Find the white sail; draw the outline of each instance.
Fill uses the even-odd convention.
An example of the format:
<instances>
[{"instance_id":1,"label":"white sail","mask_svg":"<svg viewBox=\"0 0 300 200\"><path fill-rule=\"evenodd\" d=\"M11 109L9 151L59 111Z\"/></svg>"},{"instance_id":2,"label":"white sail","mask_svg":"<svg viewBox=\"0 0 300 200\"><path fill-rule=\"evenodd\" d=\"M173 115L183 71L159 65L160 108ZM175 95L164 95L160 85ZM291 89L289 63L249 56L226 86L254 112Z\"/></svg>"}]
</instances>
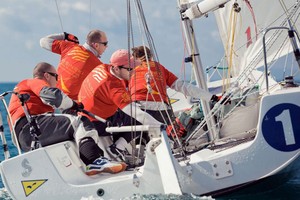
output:
<instances>
[{"instance_id":1,"label":"white sail","mask_svg":"<svg viewBox=\"0 0 300 200\"><path fill-rule=\"evenodd\" d=\"M295 27L299 27L299 16L296 12L299 8L295 0L282 1L280 0L271 1L251 0L234 0L228 2L223 9L218 9L215 13L217 23L227 59L228 64L232 76L238 76L246 67L255 68L259 67L264 64L263 55L263 35L266 30L271 27L279 27L284 26L288 28L287 15L290 15L290 18ZM268 63L284 55L293 50L290 45L286 30L277 30L266 33L266 38L268 61ZM284 45L281 41L285 41Z\"/></svg>"}]
</instances>

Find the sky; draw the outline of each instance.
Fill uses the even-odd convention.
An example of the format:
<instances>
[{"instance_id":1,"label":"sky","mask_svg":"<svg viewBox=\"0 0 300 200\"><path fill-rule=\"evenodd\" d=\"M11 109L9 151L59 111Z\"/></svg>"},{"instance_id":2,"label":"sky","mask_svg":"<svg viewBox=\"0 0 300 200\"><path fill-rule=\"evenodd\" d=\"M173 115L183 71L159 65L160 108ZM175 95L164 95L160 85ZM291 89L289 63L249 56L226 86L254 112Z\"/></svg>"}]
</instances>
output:
<instances>
[{"instance_id":1,"label":"sky","mask_svg":"<svg viewBox=\"0 0 300 200\"><path fill-rule=\"evenodd\" d=\"M86 34L93 29L99 29L105 32L108 38L109 44L107 49L101 57L101 62L108 63L111 55L116 49L128 49L127 19L126 12L127 0L35 0L0 0L0 39L2 47L0 49L0 82L17 82L32 77L32 70L38 62L47 62L55 66L59 63L60 56L51 52L41 48L39 44L40 38L53 33L67 32L76 35L79 39L81 44L85 43ZM178 76L183 76L182 67L182 63L185 55L184 53L182 33L180 22L180 18L177 6L177 0L141 0L150 32L154 41L159 61L167 68ZM202 60L203 67L214 65L218 62L223 55L223 49L220 45L221 41L219 37L213 15L212 14L205 18L198 19L193 23L196 27L195 31ZM134 38L135 44L142 44L140 34L135 33ZM133 20L136 24L135 11L132 10Z\"/></svg>"}]
</instances>

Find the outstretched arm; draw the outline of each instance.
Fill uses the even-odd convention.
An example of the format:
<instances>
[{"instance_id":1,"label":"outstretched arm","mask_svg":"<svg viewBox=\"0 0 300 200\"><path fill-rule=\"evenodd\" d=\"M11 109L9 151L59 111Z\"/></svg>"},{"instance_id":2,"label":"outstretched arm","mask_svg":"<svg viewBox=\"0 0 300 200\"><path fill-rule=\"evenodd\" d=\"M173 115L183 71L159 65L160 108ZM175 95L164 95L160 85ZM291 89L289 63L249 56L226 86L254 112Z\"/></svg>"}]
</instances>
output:
<instances>
[{"instance_id":1,"label":"outstretched arm","mask_svg":"<svg viewBox=\"0 0 300 200\"><path fill-rule=\"evenodd\" d=\"M189 96L202 99L203 100L207 101L211 100L211 99L213 95L209 92L196 86L189 83L184 82L183 80L178 79L172 84L171 88L188 96Z\"/></svg>"},{"instance_id":2,"label":"outstretched arm","mask_svg":"<svg viewBox=\"0 0 300 200\"><path fill-rule=\"evenodd\" d=\"M77 37L72 34L65 32L64 33L60 33L54 34L49 35L40 39L40 46L45 49L51 51L52 51L52 45L55 40L66 40L74 43L79 44L79 41Z\"/></svg>"},{"instance_id":3,"label":"outstretched arm","mask_svg":"<svg viewBox=\"0 0 300 200\"><path fill-rule=\"evenodd\" d=\"M122 111L128 115L133 117L135 119L141 123L145 125L161 125L162 123L158 121L150 115L147 113L141 110L135 103L130 103L132 104L129 104L122 109Z\"/></svg>"},{"instance_id":4,"label":"outstretched arm","mask_svg":"<svg viewBox=\"0 0 300 200\"><path fill-rule=\"evenodd\" d=\"M52 51L52 44L54 40L63 40L65 39L65 35L64 33L61 33L57 34L52 34L47 36L40 39L40 46L45 49L51 51Z\"/></svg>"}]
</instances>

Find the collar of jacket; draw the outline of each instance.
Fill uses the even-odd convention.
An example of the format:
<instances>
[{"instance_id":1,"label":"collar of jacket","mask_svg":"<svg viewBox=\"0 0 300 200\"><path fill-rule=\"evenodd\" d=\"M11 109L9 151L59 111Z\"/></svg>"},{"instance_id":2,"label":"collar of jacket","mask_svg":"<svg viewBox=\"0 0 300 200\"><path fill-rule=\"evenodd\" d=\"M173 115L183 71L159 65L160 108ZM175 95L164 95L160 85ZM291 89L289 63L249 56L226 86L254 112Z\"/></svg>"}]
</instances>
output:
<instances>
[{"instance_id":1,"label":"collar of jacket","mask_svg":"<svg viewBox=\"0 0 300 200\"><path fill-rule=\"evenodd\" d=\"M84 48L92 52L96 57L100 58L101 57L97 51L95 49L85 42L83 45Z\"/></svg>"}]
</instances>

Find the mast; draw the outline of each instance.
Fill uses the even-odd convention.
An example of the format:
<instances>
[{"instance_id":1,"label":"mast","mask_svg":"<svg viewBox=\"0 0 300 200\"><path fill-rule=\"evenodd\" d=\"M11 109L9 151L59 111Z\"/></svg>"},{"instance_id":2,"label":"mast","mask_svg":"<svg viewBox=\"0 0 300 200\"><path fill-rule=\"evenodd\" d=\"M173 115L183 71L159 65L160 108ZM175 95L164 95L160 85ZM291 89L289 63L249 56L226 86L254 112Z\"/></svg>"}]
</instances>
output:
<instances>
[{"instance_id":1,"label":"mast","mask_svg":"<svg viewBox=\"0 0 300 200\"><path fill-rule=\"evenodd\" d=\"M188 7L188 3L183 4L182 5L181 0L178 0L178 5L180 9L182 21L182 25L187 45L188 52L190 56L190 57L186 58L186 62L192 62L193 66L194 73L197 85L201 88L207 90L207 85L199 52L197 43L196 42L193 24L190 18L194 18L196 17L191 17L191 10L195 10L195 6L197 7L196 9L199 10L196 4L189 9ZM215 119L211 117L209 118L205 118L206 120L207 125L210 131L209 132L209 139L212 140L216 139L220 136L219 135L216 129L216 122L213 120ZM209 102L201 100L202 109L203 109L204 116L208 116L208 115L210 111L210 107ZM201 13L201 17L203 15L202 11ZM186 16L189 15L190 17Z\"/></svg>"}]
</instances>

